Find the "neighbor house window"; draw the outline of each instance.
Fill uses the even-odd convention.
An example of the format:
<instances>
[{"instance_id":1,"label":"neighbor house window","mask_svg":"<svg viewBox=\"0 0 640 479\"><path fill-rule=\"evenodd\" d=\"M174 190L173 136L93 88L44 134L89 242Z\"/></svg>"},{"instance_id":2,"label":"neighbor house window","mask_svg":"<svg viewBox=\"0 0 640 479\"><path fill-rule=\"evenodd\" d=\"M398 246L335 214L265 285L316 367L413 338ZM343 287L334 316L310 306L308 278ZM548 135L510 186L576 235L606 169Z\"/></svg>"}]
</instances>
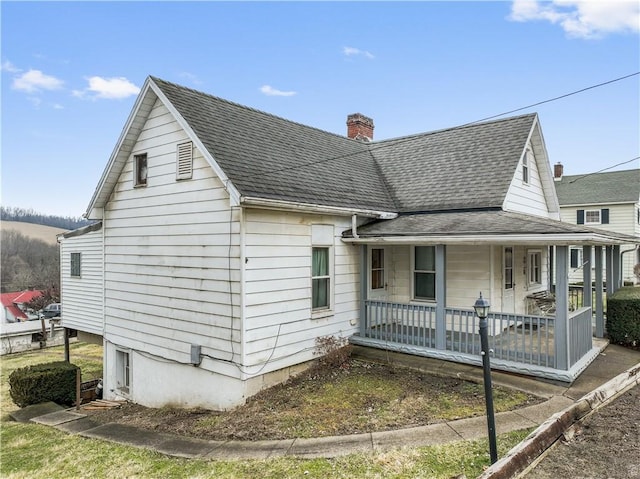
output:
<instances>
[{"instance_id":1,"label":"neighbor house window","mask_svg":"<svg viewBox=\"0 0 640 479\"><path fill-rule=\"evenodd\" d=\"M528 283L531 285L540 285L542 276L541 265L541 251L537 250L533 250L528 252Z\"/></svg>"},{"instance_id":2,"label":"neighbor house window","mask_svg":"<svg viewBox=\"0 0 640 479\"><path fill-rule=\"evenodd\" d=\"M522 179L523 179L523 183L528 184L529 182L529 168L530 158L531 154L530 151L527 151L524 156L523 159L523 171L522 169L523 174Z\"/></svg>"},{"instance_id":3,"label":"neighbor house window","mask_svg":"<svg viewBox=\"0 0 640 479\"><path fill-rule=\"evenodd\" d=\"M577 224L609 224L609 208L604 208L603 209L583 210L581 209L577 210Z\"/></svg>"},{"instance_id":4,"label":"neighbor house window","mask_svg":"<svg viewBox=\"0 0 640 479\"><path fill-rule=\"evenodd\" d=\"M414 298L424 300L436 300L435 289L436 278L435 265L435 246L416 246L414 249L413 281L414 285Z\"/></svg>"},{"instance_id":5,"label":"neighbor house window","mask_svg":"<svg viewBox=\"0 0 640 479\"><path fill-rule=\"evenodd\" d=\"M146 186L147 182L147 175L148 171L147 160L147 153L144 154L134 155L134 168L135 182L135 186Z\"/></svg>"},{"instance_id":6,"label":"neighbor house window","mask_svg":"<svg viewBox=\"0 0 640 479\"><path fill-rule=\"evenodd\" d=\"M326 247L312 247L312 309L328 309L330 306L330 273L329 254L330 248Z\"/></svg>"},{"instance_id":7,"label":"neighbor house window","mask_svg":"<svg viewBox=\"0 0 640 479\"><path fill-rule=\"evenodd\" d=\"M77 252L78 253L71 253L70 256L70 264L71 276L74 277L81 277L81 253Z\"/></svg>"},{"instance_id":8,"label":"neighbor house window","mask_svg":"<svg viewBox=\"0 0 640 479\"><path fill-rule=\"evenodd\" d=\"M116 381L117 389L123 392L128 393L130 388L130 356L128 352L120 350L116 350Z\"/></svg>"}]
</instances>

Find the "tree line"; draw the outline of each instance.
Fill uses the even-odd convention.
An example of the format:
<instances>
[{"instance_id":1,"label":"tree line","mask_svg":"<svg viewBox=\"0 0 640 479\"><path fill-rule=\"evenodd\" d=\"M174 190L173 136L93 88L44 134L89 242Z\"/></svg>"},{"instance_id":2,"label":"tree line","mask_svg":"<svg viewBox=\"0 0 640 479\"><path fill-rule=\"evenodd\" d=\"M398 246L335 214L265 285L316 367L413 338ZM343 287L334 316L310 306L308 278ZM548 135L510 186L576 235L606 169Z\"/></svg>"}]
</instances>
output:
<instances>
[{"instance_id":1,"label":"tree line","mask_svg":"<svg viewBox=\"0 0 640 479\"><path fill-rule=\"evenodd\" d=\"M91 224L91 221L78 217L65 217L41 214L31 209L26 209L18 207L6 207L2 206L0 209L0 219L7 221L15 221L43 225L70 230L79 228Z\"/></svg>"}]
</instances>

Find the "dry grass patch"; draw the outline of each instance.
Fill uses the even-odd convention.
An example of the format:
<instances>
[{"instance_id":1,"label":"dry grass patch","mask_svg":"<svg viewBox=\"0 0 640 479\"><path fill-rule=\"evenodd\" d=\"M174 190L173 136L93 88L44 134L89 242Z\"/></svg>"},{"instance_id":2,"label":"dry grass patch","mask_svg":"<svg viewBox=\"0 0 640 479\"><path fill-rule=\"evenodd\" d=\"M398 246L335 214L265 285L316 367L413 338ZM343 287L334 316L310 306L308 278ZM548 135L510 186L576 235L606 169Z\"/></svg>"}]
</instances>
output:
<instances>
[{"instance_id":1,"label":"dry grass patch","mask_svg":"<svg viewBox=\"0 0 640 479\"><path fill-rule=\"evenodd\" d=\"M455 378L440 377L409 369L351 359L344 368L314 368L282 384L263 391L250 399L245 405L226 412L216 412L199 409L186 410L174 408L150 409L128 403L122 409L92 413L95 419L104 422L124 422L147 429L184 434L196 437L218 440L255 440L320 437L381 431L418 426L485 414L483 385ZM497 412L537 403L540 399L517 391L495 388L494 401Z\"/></svg>"}]
</instances>

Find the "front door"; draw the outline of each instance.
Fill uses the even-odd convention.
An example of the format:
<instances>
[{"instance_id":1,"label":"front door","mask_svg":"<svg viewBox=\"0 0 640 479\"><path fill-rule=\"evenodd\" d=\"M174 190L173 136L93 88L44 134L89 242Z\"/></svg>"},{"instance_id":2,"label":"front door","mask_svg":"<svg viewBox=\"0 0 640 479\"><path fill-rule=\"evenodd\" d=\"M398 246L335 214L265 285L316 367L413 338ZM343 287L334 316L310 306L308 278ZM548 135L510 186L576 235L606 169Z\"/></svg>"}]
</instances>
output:
<instances>
[{"instance_id":1,"label":"front door","mask_svg":"<svg viewBox=\"0 0 640 479\"><path fill-rule=\"evenodd\" d=\"M387 278L388 274L386 270L387 261L388 261L386 248L378 247L370 247L369 252L369 299L381 301L386 301L388 288Z\"/></svg>"},{"instance_id":2,"label":"front door","mask_svg":"<svg viewBox=\"0 0 640 479\"><path fill-rule=\"evenodd\" d=\"M503 278L502 301L502 312L509 313L515 313L515 306L514 289L515 285L514 280L514 247L505 247L503 250Z\"/></svg>"}]
</instances>

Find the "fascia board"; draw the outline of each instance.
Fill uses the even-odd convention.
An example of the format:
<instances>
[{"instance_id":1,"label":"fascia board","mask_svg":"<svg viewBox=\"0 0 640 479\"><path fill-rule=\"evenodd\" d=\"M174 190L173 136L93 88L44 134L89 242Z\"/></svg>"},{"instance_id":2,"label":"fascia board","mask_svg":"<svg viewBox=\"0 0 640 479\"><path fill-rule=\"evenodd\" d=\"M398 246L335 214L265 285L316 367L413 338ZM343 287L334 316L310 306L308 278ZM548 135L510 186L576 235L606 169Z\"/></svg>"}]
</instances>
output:
<instances>
[{"instance_id":1,"label":"fascia board","mask_svg":"<svg viewBox=\"0 0 640 479\"><path fill-rule=\"evenodd\" d=\"M340 216L350 216L355 215L374 218L385 219L395 219L398 215L394 212L389 212L354 208L338 207L315 204L298 203L281 200L267 199L263 198L242 196L240 200L241 206L256 207L268 209L325 214L330 214Z\"/></svg>"},{"instance_id":2,"label":"fascia board","mask_svg":"<svg viewBox=\"0 0 640 479\"><path fill-rule=\"evenodd\" d=\"M231 206L239 206L241 196L238 190L231 181L220 166L213 157L187 122L154 82L150 79L150 85L155 94L157 95L175 118L178 123L185 131L193 143L200 151L211 167L223 184L230 197Z\"/></svg>"}]
</instances>

